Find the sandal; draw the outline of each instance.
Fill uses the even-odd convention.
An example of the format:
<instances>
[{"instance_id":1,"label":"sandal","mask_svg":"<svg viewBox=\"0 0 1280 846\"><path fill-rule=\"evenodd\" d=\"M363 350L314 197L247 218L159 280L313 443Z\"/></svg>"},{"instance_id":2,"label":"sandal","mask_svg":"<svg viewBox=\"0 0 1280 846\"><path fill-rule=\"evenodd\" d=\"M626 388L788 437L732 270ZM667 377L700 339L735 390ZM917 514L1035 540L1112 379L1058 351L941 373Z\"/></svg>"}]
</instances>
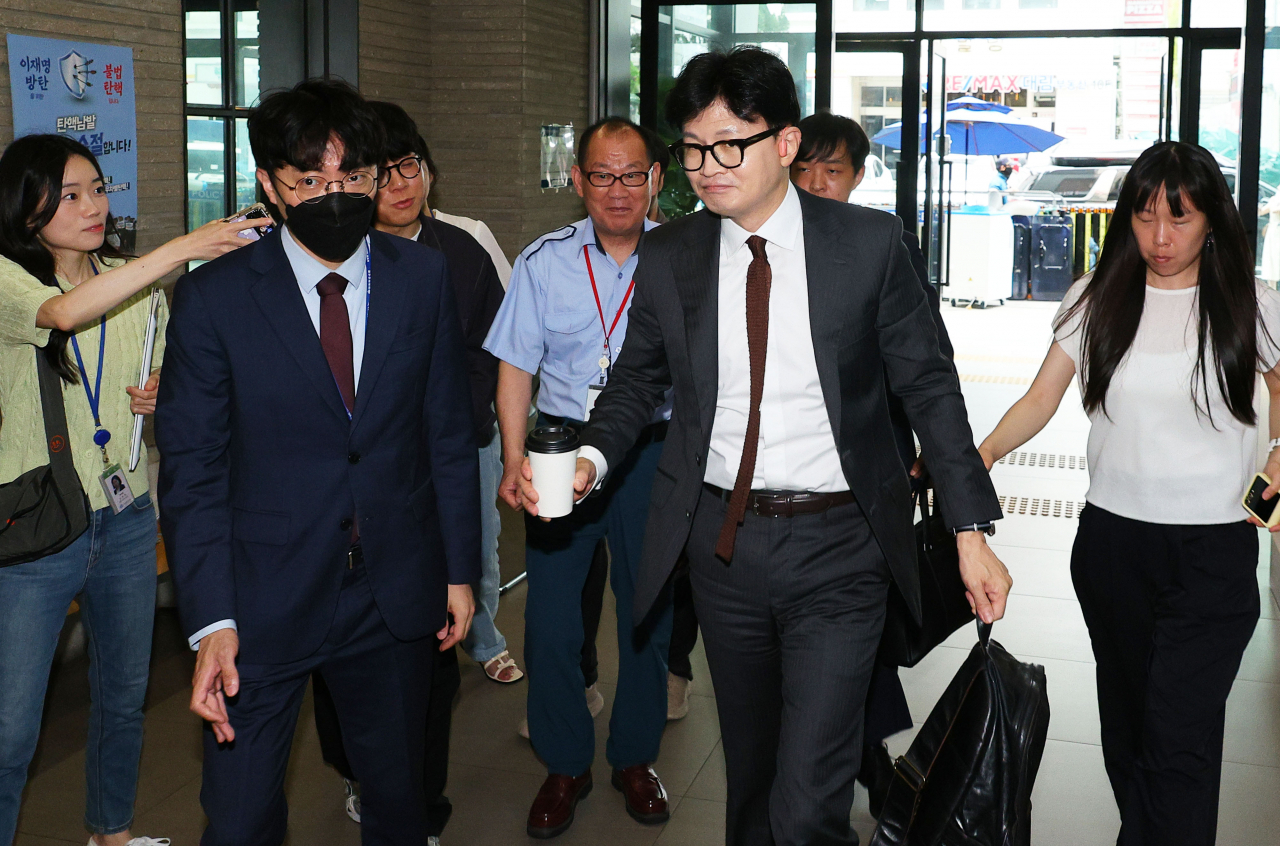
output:
<instances>
[{"instance_id":1,"label":"sandal","mask_svg":"<svg viewBox=\"0 0 1280 846\"><path fill-rule=\"evenodd\" d=\"M487 677L498 683L507 684L516 682L523 678L524 674L507 650L503 652L481 665Z\"/></svg>"}]
</instances>

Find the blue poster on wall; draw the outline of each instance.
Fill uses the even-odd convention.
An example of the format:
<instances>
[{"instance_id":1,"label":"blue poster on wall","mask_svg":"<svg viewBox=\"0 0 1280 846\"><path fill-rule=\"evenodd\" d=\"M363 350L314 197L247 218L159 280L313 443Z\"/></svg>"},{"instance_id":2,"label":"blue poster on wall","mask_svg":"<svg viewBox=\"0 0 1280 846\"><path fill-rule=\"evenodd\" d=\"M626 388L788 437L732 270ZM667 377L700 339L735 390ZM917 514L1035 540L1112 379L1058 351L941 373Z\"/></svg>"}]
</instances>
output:
<instances>
[{"instance_id":1,"label":"blue poster on wall","mask_svg":"<svg viewBox=\"0 0 1280 846\"><path fill-rule=\"evenodd\" d=\"M131 48L8 34L7 42L15 137L38 133L60 133L81 142L93 152L103 171L111 209L124 252L135 252L137 221L137 170L135 94Z\"/></svg>"}]
</instances>

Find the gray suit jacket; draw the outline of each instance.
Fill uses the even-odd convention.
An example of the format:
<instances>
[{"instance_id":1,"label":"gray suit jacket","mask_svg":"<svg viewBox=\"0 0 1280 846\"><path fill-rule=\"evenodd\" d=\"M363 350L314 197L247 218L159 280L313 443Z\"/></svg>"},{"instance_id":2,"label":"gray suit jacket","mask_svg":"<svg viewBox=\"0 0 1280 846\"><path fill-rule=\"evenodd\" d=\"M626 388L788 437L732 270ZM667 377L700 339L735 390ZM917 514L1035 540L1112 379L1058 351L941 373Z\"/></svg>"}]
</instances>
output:
<instances>
[{"instance_id":1,"label":"gray suit jacket","mask_svg":"<svg viewBox=\"0 0 1280 846\"><path fill-rule=\"evenodd\" d=\"M896 216L801 193L811 328L819 377L845 478L866 516L901 591L919 617L919 583L906 469L896 447L885 382L900 400L926 454L944 514L956 526L999 519L1002 513L988 474L975 447L956 372L940 351L933 317L902 240L902 224ZM673 415L654 483L635 600L635 620L643 619L661 591L688 536L703 481L716 404L718 372L718 277L720 218L704 210L647 233L642 243L626 342L581 440L599 449L611 467L618 466L670 386L675 386Z\"/></svg>"}]
</instances>

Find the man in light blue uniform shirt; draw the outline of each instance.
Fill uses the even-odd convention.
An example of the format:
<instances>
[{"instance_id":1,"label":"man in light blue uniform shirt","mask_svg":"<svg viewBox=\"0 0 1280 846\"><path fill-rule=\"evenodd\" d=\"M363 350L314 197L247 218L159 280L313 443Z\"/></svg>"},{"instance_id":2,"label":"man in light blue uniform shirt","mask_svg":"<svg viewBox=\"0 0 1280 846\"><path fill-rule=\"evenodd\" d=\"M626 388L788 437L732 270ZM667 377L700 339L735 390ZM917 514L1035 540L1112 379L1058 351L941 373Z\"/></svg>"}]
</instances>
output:
<instances>
[{"instance_id":1,"label":"man in light blue uniform shirt","mask_svg":"<svg viewBox=\"0 0 1280 846\"><path fill-rule=\"evenodd\" d=\"M668 817L666 793L650 766L657 756L667 709L667 655L672 623L669 601L642 622L631 619L632 597L652 483L666 430L669 407L662 409L622 465L614 469L599 495L580 502L571 515L548 522L526 517L526 565L529 589L526 605L525 657L529 676L528 717L531 741L550 772L530 811L527 830L532 837L552 838L571 826L575 804L590 790L595 728L583 695L584 679L580 663L583 638L582 592L597 541L607 536L611 554L611 579L618 609L619 674L606 755L614 770L612 782L624 795L628 812L642 823L664 823ZM483 347L500 359L497 405L505 472L498 493L512 508L523 509L518 486L534 374L541 375L537 402L539 424L582 425L625 340L638 242L651 223L645 217L653 195L660 189L659 171L641 133L628 121L610 118L588 129L581 141L574 181L589 217L544 236L525 249L514 265L510 287Z\"/></svg>"}]
</instances>

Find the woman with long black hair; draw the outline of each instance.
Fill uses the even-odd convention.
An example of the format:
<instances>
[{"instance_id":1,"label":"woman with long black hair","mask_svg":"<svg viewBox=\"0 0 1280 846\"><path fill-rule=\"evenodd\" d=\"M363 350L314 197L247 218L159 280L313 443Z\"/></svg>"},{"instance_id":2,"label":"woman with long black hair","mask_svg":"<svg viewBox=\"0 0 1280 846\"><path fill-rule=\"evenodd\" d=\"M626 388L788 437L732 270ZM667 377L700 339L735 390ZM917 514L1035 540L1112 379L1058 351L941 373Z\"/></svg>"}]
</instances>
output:
<instances>
[{"instance_id":1,"label":"woman with long black hair","mask_svg":"<svg viewBox=\"0 0 1280 846\"><path fill-rule=\"evenodd\" d=\"M1085 411L1091 420L1088 448L1089 487L1072 553L1071 573L1095 652L1104 760L1122 820L1118 844L1209 845L1215 841L1226 699L1259 615L1258 538L1239 501L1257 466L1255 384L1261 372L1270 394L1270 451L1264 471L1280 483L1280 294L1255 281L1252 250L1226 182L1211 154L1196 145L1168 142L1154 145L1139 158L1126 178L1096 271L1070 289L1054 321L1054 341L1033 384L979 448L988 467L1040 431L1056 410L1074 375L1079 374Z\"/></svg>"},{"instance_id":2,"label":"woman with long black hair","mask_svg":"<svg viewBox=\"0 0 1280 846\"><path fill-rule=\"evenodd\" d=\"M150 846L166 842L130 834L142 737L142 708L147 685L156 587L156 523L148 488L145 457L136 471L107 476L106 467L127 464L133 413L154 412L158 368L142 391L134 385L141 362L151 284L190 261L212 259L249 242L238 235L255 222L212 222L132 261L112 246L113 223L102 172L90 150L65 136L35 135L16 139L0 157L0 407L5 415L0 435L0 483L48 462L35 357L44 355L62 379L69 439L77 472L93 511L87 531L62 551L28 563L0 568L0 845L13 841L22 792L37 742L45 693L58 636L71 601L78 596L89 644L91 705L86 760L86 825L96 846ZM152 358L157 369L163 355L163 325Z\"/></svg>"}]
</instances>

